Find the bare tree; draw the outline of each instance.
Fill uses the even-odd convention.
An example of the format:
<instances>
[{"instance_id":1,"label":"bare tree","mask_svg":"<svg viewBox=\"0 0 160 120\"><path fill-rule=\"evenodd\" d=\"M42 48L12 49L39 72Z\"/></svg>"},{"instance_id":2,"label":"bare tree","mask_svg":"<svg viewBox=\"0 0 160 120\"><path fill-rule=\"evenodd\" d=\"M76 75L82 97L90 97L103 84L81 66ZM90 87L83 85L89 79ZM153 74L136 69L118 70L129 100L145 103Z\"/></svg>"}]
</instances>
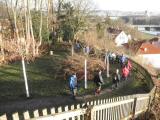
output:
<instances>
[{"instance_id":1,"label":"bare tree","mask_svg":"<svg viewBox=\"0 0 160 120\"><path fill-rule=\"evenodd\" d=\"M34 58L36 56L36 52L35 49L36 45L36 41L35 41L33 32L32 21L30 10L30 4L29 0L20 0L16 0L15 2L11 0L10 2L7 0L6 0L6 4L8 8L11 6L12 13L13 17L14 27L14 31L15 35L13 40L9 42L9 41L5 44L6 49L10 48L10 51L14 52L14 54L21 56L22 65L24 80L25 81L26 95L28 97L30 97L29 89L28 84L27 76L26 71L25 60L29 58L30 57L30 53ZM19 2L23 8L22 12L24 12L24 21L25 19L24 23L21 15L23 15L23 13L20 14L20 16L21 16L19 20L17 20L17 11L21 11L20 10L18 7L18 6ZM18 25L19 24L21 24L22 28L21 28L23 32L22 33L24 34L21 34L20 29ZM7 44L12 44L12 47L11 47ZM23 26L23 22L25 26L24 28ZM24 29L25 27L25 31Z\"/></svg>"},{"instance_id":2,"label":"bare tree","mask_svg":"<svg viewBox=\"0 0 160 120\"><path fill-rule=\"evenodd\" d=\"M36 55L39 55L39 47L41 46L42 42L42 26L43 20L42 7L43 0L41 0L40 5L40 13L41 11L40 17L40 21L39 34L39 42L37 42L36 51Z\"/></svg>"},{"instance_id":3,"label":"bare tree","mask_svg":"<svg viewBox=\"0 0 160 120\"><path fill-rule=\"evenodd\" d=\"M1 57L0 63L2 61L3 63L4 59L4 47L3 43L4 45L3 41L2 30L2 25L0 21L0 45L1 53L2 59Z\"/></svg>"},{"instance_id":4,"label":"bare tree","mask_svg":"<svg viewBox=\"0 0 160 120\"><path fill-rule=\"evenodd\" d=\"M40 7L40 0L34 0L34 10L38 11Z\"/></svg>"}]
</instances>

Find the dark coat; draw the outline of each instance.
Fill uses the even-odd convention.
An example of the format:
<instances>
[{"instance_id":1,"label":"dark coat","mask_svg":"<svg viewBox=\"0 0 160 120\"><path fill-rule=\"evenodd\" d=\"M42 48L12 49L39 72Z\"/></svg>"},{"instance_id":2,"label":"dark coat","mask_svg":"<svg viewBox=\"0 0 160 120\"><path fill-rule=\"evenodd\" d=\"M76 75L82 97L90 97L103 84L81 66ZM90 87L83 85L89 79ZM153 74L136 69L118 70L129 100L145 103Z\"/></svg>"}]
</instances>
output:
<instances>
[{"instance_id":1,"label":"dark coat","mask_svg":"<svg viewBox=\"0 0 160 120\"><path fill-rule=\"evenodd\" d=\"M98 74L97 73L94 77L94 82L98 87L100 83L101 85L102 83L100 79Z\"/></svg>"}]
</instances>

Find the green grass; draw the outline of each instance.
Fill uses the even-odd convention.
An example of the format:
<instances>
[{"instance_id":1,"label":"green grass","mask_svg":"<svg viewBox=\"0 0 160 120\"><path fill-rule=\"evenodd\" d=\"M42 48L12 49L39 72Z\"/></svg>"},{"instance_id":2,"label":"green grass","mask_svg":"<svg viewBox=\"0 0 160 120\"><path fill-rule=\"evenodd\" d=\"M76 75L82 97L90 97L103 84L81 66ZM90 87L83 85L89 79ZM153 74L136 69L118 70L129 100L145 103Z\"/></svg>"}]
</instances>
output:
<instances>
[{"instance_id":1,"label":"green grass","mask_svg":"<svg viewBox=\"0 0 160 120\"><path fill-rule=\"evenodd\" d=\"M57 52L52 56L46 55L36 59L34 62L30 62L28 65L26 62L27 74L28 78L29 88L31 95L31 97L35 98L40 97L54 96L61 95L69 95L70 92L68 86L68 81L64 79L63 74L64 74L61 69L63 60L66 59L67 53L63 52ZM16 100L21 100L25 99L25 87L22 70L21 64L21 60L11 64L1 66L0 69L0 102L4 102ZM120 89L122 90L115 91L111 94L107 94L103 96L113 96L131 94L136 93L133 91L144 91L143 87L145 86L139 82L132 82L124 88ZM79 92L78 90L79 95L89 94L93 93L95 89L95 85L92 81L88 81L88 88L86 91L84 88L84 81L79 81ZM102 86L102 89L107 88L111 88L112 81L112 77L109 78L109 79L105 77L105 72L104 75L104 80L106 84ZM116 71L116 68L121 66L113 64L115 65L111 65L111 72Z\"/></svg>"},{"instance_id":2,"label":"green grass","mask_svg":"<svg viewBox=\"0 0 160 120\"><path fill-rule=\"evenodd\" d=\"M31 92L32 96L49 96L53 95L62 94L64 90L66 87L66 80L62 79L58 76L59 74L62 60L65 58L65 54L61 53L62 54L56 54L53 56L44 56L35 60L35 62L32 62L26 65L28 79L30 92ZM25 96L25 89L23 75L22 71L21 62L19 61L16 62L11 64L1 66L0 69L0 101L6 101L6 99L21 99L21 97Z\"/></svg>"}]
</instances>

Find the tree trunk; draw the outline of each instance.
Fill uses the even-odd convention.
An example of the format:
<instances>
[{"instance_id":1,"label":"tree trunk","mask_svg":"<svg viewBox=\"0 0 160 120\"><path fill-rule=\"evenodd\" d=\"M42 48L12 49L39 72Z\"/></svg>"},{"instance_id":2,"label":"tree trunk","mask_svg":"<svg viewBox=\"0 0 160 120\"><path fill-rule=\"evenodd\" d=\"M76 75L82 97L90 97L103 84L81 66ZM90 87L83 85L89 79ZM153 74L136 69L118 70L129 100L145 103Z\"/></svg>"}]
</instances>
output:
<instances>
[{"instance_id":1,"label":"tree trunk","mask_svg":"<svg viewBox=\"0 0 160 120\"><path fill-rule=\"evenodd\" d=\"M28 86L28 82L26 72L25 61L23 55L22 57L22 65L23 73L25 84L26 93L26 97L30 97Z\"/></svg>"},{"instance_id":2,"label":"tree trunk","mask_svg":"<svg viewBox=\"0 0 160 120\"><path fill-rule=\"evenodd\" d=\"M2 57L2 59L0 60L4 61L4 54L5 56L4 51L4 45L3 41L2 32L0 32L0 45ZM0 28L0 31L2 31L2 28ZM1 27L1 22L0 25Z\"/></svg>"},{"instance_id":3,"label":"tree trunk","mask_svg":"<svg viewBox=\"0 0 160 120\"><path fill-rule=\"evenodd\" d=\"M85 89L87 89L88 88L87 83L87 59L85 59L85 66L84 69L85 67L84 71L85 81Z\"/></svg>"},{"instance_id":4,"label":"tree trunk","mask_svg":"<svg viewBox=\"0 0 160 120\"><path fill-rule=\"evenodd\" d=\"M50 10L50 1L52 0L48 0L48 9L47 22L47 28L49 31L49 22Z\"/></svg>"},{"instance_id":5,"label":"tree trunk","mask_svg":"<svg viewBox=\"0 0 160 120\"><path fill-rule=\"evenodd\" d=\"M39 35L39 39L40 39L38 44L37 42L36 53L37 57L39 54L39 47L41 46L42 42L42 25L43 21L42 16L43 18L42 9L42 1L44 0L41 0L40 5L41 3L40 7L41 5L40 9L41 7L41 13L40 22Z\"/></svg>"},{"instance_id":6,"label":"tree trunk","mask_svg":"<svg viewBox=\"0 0 160 120\"><path fill-rule=\"evenodd\" d=\"M29 24L29 20L26 6L27 6L26 0L23 0L24 13L25 21L25 39L26 41L25 52L27 56L29 53L29 48L31 43L30 38L31 38L30 35Z\"/></svg>"},{"instance_id":7,"label":"tree trunk","mask_svg":"<svg viewBox=\"0 0 160 120\"><path fill-rule=\"evenodd\" d=\"M104 62L106 66L106 73L108 74L106 74L108 78L109 76L109 57L107 53L106 53Z\"/></svg>"},{"instance_id":8,"label":"tree trunk","mask_svg":"<svg viewBox=\"0 0 160 120\"><path fill-rule=\"evenodd\" d=\"M107 65L106 63L107 70L106 68L107 73L107 77L110 77L109 72L109 57L110 56L106 55Z\"/></svg>"},{"instance_id":9,"label":"tree trunk","mask_svg":"<svg viewBox=\"0 0 160 120\"><path fill-rule=\"evenodd\" d=\"M35 4L34 8L37 12L37 0L35 0Z\"/></svg>"},{"instance_id":10,"label":"tree trunk","mask_svg":"<svg viewBox=\"0 0 160 120\"><path fill-rule=\"evenodd\" d=\"M71 48L71 54L73 58L74 52L74 47L72 43Z\"/></svg>"},{"instance_id":11,"label":"tree trunk","mask_svg":"<svg viewBox=\"0 0 160 120\"><path fill-rule=\"evenodd\" d=\"M9 20L11 24L10 24L12 29L11 30L13 35L14 31L14 27L13 23L12 25L13 21L11 17L8 4L7 0L5 0L6 8L7 8L7 12L9 19Z\"/></svg>"},{"instance_id":12,"label":"tree trunk","mask_svg":"<svg viewBox=\"0 0 160 120\"><path fill-rule=\"evenodd\" d=\"M29 0L27 0L27 9L28 13L29 25L29 29L31 33L32 45L32 53L34 57L36 54L36 48L35 50L36 45L33 32L32 21L30 10L30 6L29 8L30 4L29 6Z\"/></svg>"}]
</instances>

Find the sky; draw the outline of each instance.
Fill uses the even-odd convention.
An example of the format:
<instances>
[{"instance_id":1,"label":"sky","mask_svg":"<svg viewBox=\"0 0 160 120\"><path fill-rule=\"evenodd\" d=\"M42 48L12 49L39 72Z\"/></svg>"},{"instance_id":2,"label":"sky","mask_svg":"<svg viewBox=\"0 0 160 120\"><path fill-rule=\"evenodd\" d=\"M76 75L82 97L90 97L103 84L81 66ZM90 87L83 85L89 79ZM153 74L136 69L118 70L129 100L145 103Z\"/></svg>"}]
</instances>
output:
<instances>
[{"instance_id":1,"label":"sky","mask_svg":"<svg viewBox=\"0 0 160 120\"><path fill-rule=\"evenodd\" d=\"M114 10L129 11L143 11L148 10L146 11L160 12L160 0L93 0L96 5L97 10L98 9L105 10Z\"/></svg>"}]
</instances>

